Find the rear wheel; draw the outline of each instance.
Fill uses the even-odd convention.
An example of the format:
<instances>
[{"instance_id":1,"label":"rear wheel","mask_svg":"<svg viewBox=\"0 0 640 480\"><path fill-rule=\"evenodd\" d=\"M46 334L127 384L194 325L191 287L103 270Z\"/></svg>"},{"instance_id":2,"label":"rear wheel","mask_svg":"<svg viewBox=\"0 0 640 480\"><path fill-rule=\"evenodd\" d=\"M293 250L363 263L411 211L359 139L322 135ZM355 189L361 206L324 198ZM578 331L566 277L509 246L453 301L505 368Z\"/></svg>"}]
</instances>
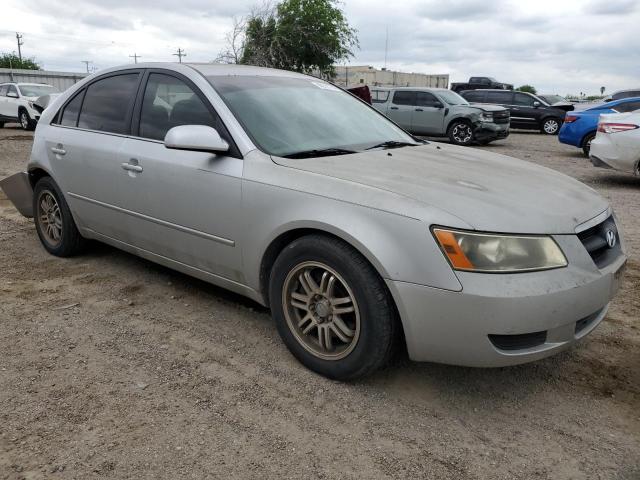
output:
<instances>
[{"instance_id":1,"label":"rear wheel","mask_svg":"<svg viewBox=\"0 0 640 480\"><path fill-rule=\"evenodd\" d=\"M448 136L451 142L452 143L457 145L466 146L471 144L473 140L473 131L471 126L469 122L460 120L461 121L454 121L450 126L448 132Z\"/></svg>"},{"instance_id":2,"label":"rear wheel","mask_svg":"<svg viewBox=\"0 0 640 480\"><path fill-rule=\"evenodd\" d=\"M49 253L61 257L73 256L81 251L85 241L79 233L67 204L59 189L51 177L43 177L36 184L34 190L33 205L34 219L37 232L43 246Z\"/></svg>"},{"instance_id":3,"label":"rear wheel","mask_svg":"<svg viewBox=\"0 0 640 480\"><path fill-rule=\"evenodd\" d=\"M590 149L592 140L595 138L596 134L595 132L591 132L585 136L582 142L582 149L585 156L589 157L590 153Z\"/></svg>"},{"instance_id":4,"label":"rear wheel","mask_svg":"<svg viewBox=\"0 0 640 480\"><path fill-rule=\"evenodd\" d=\"M543 121L541 132L550 135L554 135L558 134L561 124L560 120L553 118L548 118Z\"/></svg>"},{"instance_id":5,"label":"rear wheel","mask_svg":"<svg viewBox=\"0 0 640 480\"><path fill-rule=\"evenodd\" d=\"M284 249L274 264L270 278L269 295L272 312L280 335L292 354L309 369L333 379L346 380L365 376L386 364L391 357L397 333L397 322L391 298L381 278L365 258L354 249L339 240L321 235L310 235L296 240Z\"/></svg>"},{"instance_id":6,"label":"rear wheel","mask_svg":"<svg viewBox=\"0 0 640 480\"><path fill-rule=\"evenodd\" d=\"M28 113L25 109L21 109L19 113L19 122L21 126L24 130L32 130L35 128L35 124L31 119Z\"/></svg>"}]
</instances>

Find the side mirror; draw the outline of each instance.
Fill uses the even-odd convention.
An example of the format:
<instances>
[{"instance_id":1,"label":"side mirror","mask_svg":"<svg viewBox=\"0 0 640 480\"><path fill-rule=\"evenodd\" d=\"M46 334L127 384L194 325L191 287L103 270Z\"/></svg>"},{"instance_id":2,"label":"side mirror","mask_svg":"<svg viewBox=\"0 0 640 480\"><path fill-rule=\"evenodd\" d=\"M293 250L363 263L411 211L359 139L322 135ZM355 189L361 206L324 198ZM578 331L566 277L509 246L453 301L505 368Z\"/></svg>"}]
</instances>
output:
<instances>
[{"instance_id":1,"label":"side mirror","mask_svg":"<svg viewBox=\"0 0 640 480\"><path fill-rule=\"evenodd\" d=\"M13 98L19 98L18 94L14 92L9 92L5 95L8 97Z\"/></svg>"},{"instance_id":2,"label":"side mirror","mask_svg":"<svg viewBox=\"0 0 640 480\"><path fill-rule=\"evenodd\" d=\"M196 151L219 153L227 152L229 149L229 145L219 134L214 128L202 125L183 125L171 128L167 133L164 140L165 147L170 149Z\"/></svg>"},{"instance_id":3,"label":"side mirror","mask_svg":"<svg viewBox=\"0 0 640 480\"><path fill-rule=\"evenodd\" d=\"M540 107L541 105L542 104L538 101L534 101L533 103L533 107L536 108Z\"/></svg>"},{"instance_id":4,"label":"side mirror","mask_svg":"<svg viewBox=\"0 0 640 480\"><path fill-rule=\"evenodd\" d=\"M433 107L440 109L444 108L444 106L441 102L437 101L433 103Z\"/></svg>"}]
</instances>

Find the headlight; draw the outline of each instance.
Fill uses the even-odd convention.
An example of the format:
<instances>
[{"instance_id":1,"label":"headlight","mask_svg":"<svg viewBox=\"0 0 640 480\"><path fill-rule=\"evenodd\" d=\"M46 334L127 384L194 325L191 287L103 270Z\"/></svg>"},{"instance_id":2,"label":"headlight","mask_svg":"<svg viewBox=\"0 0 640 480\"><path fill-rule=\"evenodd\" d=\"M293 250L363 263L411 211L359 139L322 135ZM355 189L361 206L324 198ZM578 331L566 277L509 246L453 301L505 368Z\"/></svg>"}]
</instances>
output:
<instances>
[{"instance_id":1,"label":"headlight","mask_svg":"<svg viewBox=\"0 0 640 480\"><path fill-rule=\"evenodd\" d=\"M493 113L488 113L486 112L482 114L482 120L485 121L492 122L493 120Z\"/></svg>"},{"instance_id":2,"label":"headlight","mask_svg":"<svg viewBox=\"0 0 640 480\"><path fill-rule=\"evenodd\" d=\"M34 109L34 102L30 101L28 101L28 104L30 108Z\"/></svg>"},{"instance_id":3,"label":"headlight","mask_svg":"<svg viewBox=\"0 0 640 480\"><path fill-rule=\"evenodd\" d=\"M440 228L434 228L433 233L442 250L454 269L468 271L494 273L520 272L527 271L544 270L563 267L567 265L567 260L557 244L550 236L529 236L503 235L467 232Z\"/></svg>"}]
</instances>

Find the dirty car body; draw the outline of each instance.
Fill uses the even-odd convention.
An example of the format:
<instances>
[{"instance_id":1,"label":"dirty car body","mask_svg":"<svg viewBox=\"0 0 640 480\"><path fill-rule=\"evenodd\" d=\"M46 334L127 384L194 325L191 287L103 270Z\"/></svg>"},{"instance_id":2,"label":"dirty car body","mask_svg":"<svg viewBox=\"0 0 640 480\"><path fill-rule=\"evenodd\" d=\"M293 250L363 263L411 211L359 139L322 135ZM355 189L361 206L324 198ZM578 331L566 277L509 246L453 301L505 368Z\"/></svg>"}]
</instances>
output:
<instances>
[{"instance_id":1,"label":"dirty car body","mask_svg":"<svg viewBox=\"0 0 640 480\"><path fill-rule=\"evenodd\" d=\"M313 315L295 318L317 328L318 339L303 338L293 323L289 349L310 368L334 378L353 378L366 370L361 368L338 374L334 366L347 364L363 342L376 346L367 329L378 328L366 320L377 311L367 309L367 293L326 250L342 249L378 288L376 296L388 296L388 314L396 319L412 360L487 367L512 365L542 358L569 347L593 330L604 317L617 288L627 255L610 205L594 191L568 176L510 157L443 144L419 143L364 103L332 85L304 75L255 67L175 64L142 64L112 69L87 78L52 102L40 119L27 172L5 179L0 185L26 216L40 207L31 190L47 177L57 184L81 236L100 241L241 294L273 309L275 318L289 307L313 309ZM325 278L341 279L351 314L360 311L354 327L335 329L327 313L339 303L315 294L312 306L295 306L297 297L308 298L286 272L276 271L299 246L315 242L329 247L307 260L302 249L295 268L323 264L326 271L313 289L326 291ZM84 109L96 92L117 103L98 82L125 74L131 97L123 129L110 133ZM171 78L166 87L147 98L145 91L163 75ZM340 341L349 331L351 344L336 355L331 351ZM364 133L350 129L355 118L372 126ZM282 272L283 285L291 285L292 298L273 281ZM347 119L333 104L356 112ZM298 107L290 98L306 98Z\"/></svg>"}]
</instances>

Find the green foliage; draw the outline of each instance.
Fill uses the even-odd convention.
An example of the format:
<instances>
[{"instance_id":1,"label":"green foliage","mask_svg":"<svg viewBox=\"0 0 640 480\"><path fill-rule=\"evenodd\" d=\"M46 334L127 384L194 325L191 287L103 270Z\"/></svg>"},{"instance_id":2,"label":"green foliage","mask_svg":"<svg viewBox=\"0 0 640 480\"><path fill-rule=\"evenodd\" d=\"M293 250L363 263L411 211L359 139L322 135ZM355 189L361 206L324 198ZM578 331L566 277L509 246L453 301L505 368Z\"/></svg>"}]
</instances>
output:
<instances>
[{"instance_id":1,"label":"green foliage","mask_svg":"<svg viewBox=\"0 0 640 480\"><path fill-rule=\"evenodd\" d=\"M35 61L34 59L27 59L23 58L21 61L17 54L2 54L0 57L0 68L26 69L31 70L40 70L41 68Z\"/></svg>"},{"instance_id":2,"label":"green foliage","mask_svg":"<svg viewBox=\"0 0 640 480\"><path fill-rule=\"evenodd\" d=\"M358 46L356 31L350 27L342 11L335 0L283 0L274 10L252 15L246 22L244 50L240 62L242 63L279 68L308 73L316 69L325 75L332 75L334 71L333 65L348 58L353 55L353 49Z\"/></svg>"},{"instance_id":3,"label":"green foliage","mask_svg":"<svg viewBox=\"0 0 640 480\"><path fill-rule=\"evenodd\" d=\"M523 85L519 87L514 90L524 92L528 93L535 94L537 93L536 88L530 85Z\"/></svg>"}]
</instances>

